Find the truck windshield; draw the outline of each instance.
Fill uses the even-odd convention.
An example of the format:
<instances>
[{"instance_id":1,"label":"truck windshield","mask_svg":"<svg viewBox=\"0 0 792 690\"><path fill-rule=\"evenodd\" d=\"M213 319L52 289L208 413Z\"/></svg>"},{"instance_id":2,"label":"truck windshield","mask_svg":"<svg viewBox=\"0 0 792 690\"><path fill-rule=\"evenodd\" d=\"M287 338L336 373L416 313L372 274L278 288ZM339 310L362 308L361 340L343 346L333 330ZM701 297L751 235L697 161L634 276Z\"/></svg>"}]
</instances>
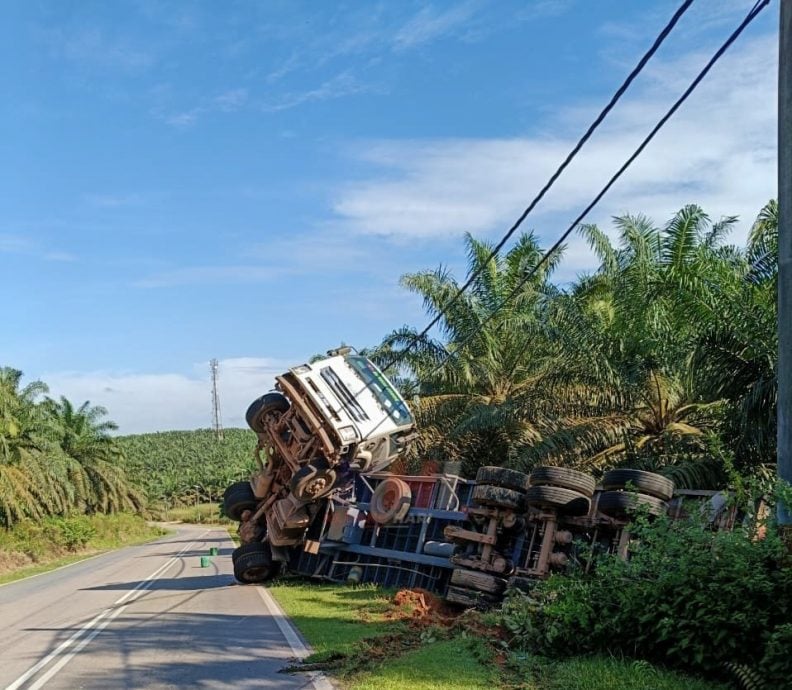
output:
<instances>
[{"instance_id":1,"label":"truck windshield","mask_svg":"<svg viewBox=\"0 0 792 690\"><path fill-rule=\"evenodd\" d=\"M346 356L346 361L360 377L392 420L400 425L413 423L412 415L401 397L384 375L364 356L356 355Z\"/></svg>"}]
</instances>

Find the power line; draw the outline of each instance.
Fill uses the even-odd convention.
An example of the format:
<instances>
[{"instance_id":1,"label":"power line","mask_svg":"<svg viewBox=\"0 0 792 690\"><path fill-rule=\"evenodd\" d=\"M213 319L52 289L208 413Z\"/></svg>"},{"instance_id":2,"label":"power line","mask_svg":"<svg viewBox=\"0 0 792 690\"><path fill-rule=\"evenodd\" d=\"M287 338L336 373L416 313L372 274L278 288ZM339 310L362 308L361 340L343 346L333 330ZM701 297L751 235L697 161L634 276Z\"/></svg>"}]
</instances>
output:
<instances>
[{"instance_id":1,"label":"power line","mask_svg":"<svg viewBox=\"0 0 792 690\"><path fill-rule=\"evenodd\" d=\"M660 130L692 93L713 67L744 30L760 13L769 4L770 0L758 0L740 24L721 46L683 93L659 121L636 149L606 184L537 263L520 281L510 293L482 320L477 329L464 339L454 352L449 352L431 373L435 373L441 369L454 353L461 352L465 345L512 299L518 294L527 283L547 261L552 254L557 251L572 232L605 195L615 183L637 158Z\"/></svg>"},{"instance_id":2,"label":"power line","mask_svg":"<svg viewBox=\"0 0 792 690\"><path fill-rule=\"evenodd\" d=\"M384 366L385 370L401 361L413 347L436 325L449 309L470 286L483 271L488 263L495 257L542 199L610 112L657 51L694 0L685 0L679 7L655 40L608 102L538 193L490 253L488 257L457 291L445 306L415 338L412 342L391 361Z\"/></svg>"}]
</instances>

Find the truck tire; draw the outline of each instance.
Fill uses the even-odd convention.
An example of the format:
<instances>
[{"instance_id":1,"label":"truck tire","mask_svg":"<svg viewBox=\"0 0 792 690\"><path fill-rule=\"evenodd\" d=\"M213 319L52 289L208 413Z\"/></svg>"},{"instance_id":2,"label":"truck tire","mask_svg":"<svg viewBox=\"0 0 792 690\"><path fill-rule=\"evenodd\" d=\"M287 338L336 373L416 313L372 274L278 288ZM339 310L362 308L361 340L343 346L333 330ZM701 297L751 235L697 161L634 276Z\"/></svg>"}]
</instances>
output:
<instances>
[{"instance_id":1,"label":"truck tire","mask_svg":"<svg viewBox=\"0 0 792 690\"><path fill-rule=\"evenodd\" d=\"M478 469L476 477L476 482L480 484L484 484L501 487L521 492L525 492L529 488L530 484L529 475L518 471L496 466L483 466Z\"/></svg>"},{"instance_id":2,"label":"truck tire","mask_svg":"<svg viewBox=\"0 0 792 690\"><path fill-rule=\"evenodd\" d=\"M410 508L412 495L409 485L402 480L395 477L387 477L379 483L371 497L369 508L369 514L377 524L388 524L392 522L399 522L405 518Z\"/></svg>"},{"instance_id":3,"label":"truck tire","mask_svg":"<svg viewBox=\"0 0 792 690\"><path fill-rule=\"evenodd\" d=\"M494 594L501 594L504 590L507 582L502 578L482 572L464 569L454 569L450 580L450 584L456 586Z\"/></svg>"},{"instance_id":4,"label":"truck tire","mask_svg":"<svg viewBox=\"0 0 792 690\"><path fill-rule=\"evenodd\" d=\"M334 470L322 468L310 464L301 468L295 473L290 482L290 489L292 494L300 501L314 501L330 493L333 489L336 479L336 474Z\"/></svg>"},{"instance_id":5,"label":"truck tire","mask_svg":"<svg viewBox=\"0 0 792 690\"><path fill-rule=\"evenodd\" d=\"M502 600L500 596L471 589L450 585L448 588L445 598L447 602L466 607L467 608L474 608L485 609L497 604Z\"/></svg>"},{"instance_id":6,"label":"truck tire","mask_svg":"<svg viewBox=\"0 0 792 690\"><path fill-rule=\"evenodd\" d=\"M523 512L525 507L524 494L514 490L501 487L483 484L480 484L474 487L472 495L472 501L481 505L508 509L520 512Z\"/></svg>"},{"instance_id":7,"label":"truck tire","mask_svg":"<svg viewBox=\"0 0 792 690\"><path fill-rule=\"evenodd\" d=\"M605 472L602 483L603 489L607 491L625 489L629 483L640 493L655 497L663 501L669 501L673 497L674 489L674 482L656 473L633 469L615 469Z\"/></svg>"},{"instance_id":8,"label":"truck tire","mask_svg":"<svg viewBox=\"0 0 792 690\"><path fill-rule=\"evenodd\" d=\"M257 433L263 433L266 431L265 420L268 415L275 413L280 415L289 410L290 404L288 399L280 393L276 392L271 392L262 396L251 403L246 412L246 421L250 428Z\"/></svg>"},{"instance_id":9,"label":"truck tire","mask_svg":"<svg viewBox=\"0 0 792 690\"><path fill-rule=\"evenodd\" d=\"M223 511L226 516L232 520L237 521L241 521L242 513L246 510L255 510L257 503L255 496L249 482L238 482L229 486L224 492L223 505Z\"/></svg>"},{"instance_id":10,"label":"truck tire","mask_svg":"<svg viewBox=\"0 0 792 690\"><path fill-rule=\"evenodd\" d=\"M543 508L557 509L559 513L570 516L579 516L586 515L590 509L590 499L577 491L553 486L533 486L526 493L526 501L528 505Z\"/></svg>"},{"instance_id":11,"label":"truck tire","mask_svg":"<svg viewBox=\"0 0 792 690\"><path fill-rule=\"evenodd\" d=\"M273 561L269 543L255 542L237 547L232 554L232 559L235 579L244 584L251 584L264 582L273 578L278 573L281 563Z\"/></svg>"},{"instance_id":12,"label":"truck tire","mask_svg":"<svg viewBox=\"0 0 792 690\"><path fill-rule=\"evenodd\" d=\"M575 491L589 498L593 496L596 485L595 479L589 475L572 469L557 467L543 466L535 468L531 473L530 478L531 486L553 486Z\"/></svg>"},{"instance_id":13,"label":"truck tire","mask_svg":"<svg viewBox=\"0 0 792 690\"><path fill-rule=\"evenodd\" d=\"M630 512L644 507L652 515L661 515L667 511L667 503L655 497L644 494L622 491L603 491L599 496L597 507L599 512L611 517L623 518Z\"/></svg>"}]
</instances>

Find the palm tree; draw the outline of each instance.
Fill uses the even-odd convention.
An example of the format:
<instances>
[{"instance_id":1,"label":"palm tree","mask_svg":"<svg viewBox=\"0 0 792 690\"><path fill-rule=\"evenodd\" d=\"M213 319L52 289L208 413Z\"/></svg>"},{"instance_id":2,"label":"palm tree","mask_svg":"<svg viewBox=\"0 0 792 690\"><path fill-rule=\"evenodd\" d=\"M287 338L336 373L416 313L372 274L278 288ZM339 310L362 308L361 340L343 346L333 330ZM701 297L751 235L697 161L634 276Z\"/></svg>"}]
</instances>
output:
<instances>
[{"instance_id":1,"label":"palm tree","mask_svg":"<svg viewBox=\"0 0 792 690\"><path fill-rule=\"evenodd\" d=\"M730 411L725 432L727 440L734 449L737 468L746 469L775 461L777 376L776 371L778 342L777 333L778 206L772 199L761 211L751 230L745 252L720 261L712 260L707 263L705 288L695 300L685 291L684 309L704 324L692 355L692 364L698 376L698 385L703 394L712 399L720 398L727 401Z\"/></svg>"},{"instance_id":2,"label":"palm tree","mask_svg":"<svg viewBox=\"0 0 792 690\"><path fill-rule=\"evenodd\" d=\"M548 281L561 255L558 251L532 278L524 280L543 254L533 234L525 234L504 257L490 258L493 246L466 235L469 275L477 274L468 291L455 300L460 283L444 268L402 276L402 286L422 296L428 316L441 315L438 326L442 339L420 338L416 330L406 327L389 335L374 355L380 363L403 354L402 368L397 372L389 372L401 380L402 388L417 394L417 413L423 433L418 452L437 459L463 459L465 472L472 473L479 464L503 464L516 457L517 448L541 438L531 411L541 397L541 382L547 374L554 351L549 339L551 324L551 303L559 290Z\"/></svg>"},{"instance_id":3,"label":"palm tree","mask_svg":"<svg viewBox=\"0 0 792 690\"><path fill-rule=\"evenodd\" d=\"M69 460L56 445L49 440L47 430L47 421L36 399L48 390L42 382L35 381L23 387L21 381L23 375L21 371L4 366L0 370L0 522L7 526L24 517L39 518L45 515L61 513L67 510L73 498L72 486L69 480Z\"/></svg>"},{"instance_id":4,"label":"palm tree","mask_svg":"<svg viewBox=\"0 0 792 690\"><path fill-rule=\"evenodd\" d=\"M593 225L580 229L602 261L596 274L582 278L570 294L558 302L564 313L563 341L566 352L558 379L576 382L580 402L571 397L573 413L564 412L571 399L565 395L555 431L522 454L526 464L555 459L595 468L615 462L637 463L655 469L664 468L682 481L721 483L725 478L723 463L713 452L718 437L736 418L752 421L754 434L749 434L746 421L737 423L744 439L760 434L765 443L769 438L774 338L774 316L765 279L757 286L758 276L772 275L772 207L763 210L746 253L720 243L735 221L732 217L713 224L697 205L682 208L662 230L641 215L615 218L620 244L614 248L607 235ZM730 398L754 407L750 414L726 403Z\"/></svg>"},{"instance_id":5,"label":"palm tree","mask_svg":"<svg viewBox=\"0 0 792 690\"><path fill-rule=\"evenodd\" d=\"M59 445L67 456L76 461L79 470L73 472L72 481L78 488L83 508L90 512L115 512L123 510L141 511L143 504L142 497L130 483L122 467L121 451L109 433L118 428L114 422L103 419L107 414L107 410L100 406L92 406L88 400L76 408L67 398L62 396L57 401L47 397L45 404Z\"/></svg>"}]
</instances>

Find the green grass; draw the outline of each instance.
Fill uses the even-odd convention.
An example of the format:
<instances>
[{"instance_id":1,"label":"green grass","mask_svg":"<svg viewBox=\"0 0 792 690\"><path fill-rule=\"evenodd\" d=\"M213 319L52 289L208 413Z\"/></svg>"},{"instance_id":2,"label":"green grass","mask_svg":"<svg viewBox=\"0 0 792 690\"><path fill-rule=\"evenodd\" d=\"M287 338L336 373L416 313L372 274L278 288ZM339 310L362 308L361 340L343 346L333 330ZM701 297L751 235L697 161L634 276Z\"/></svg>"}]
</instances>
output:
<instances>
[{"instance_id":1,"label":"green grass","mask_svg":"<svg viewBox=\"0 0 792 690\"><path fill-rule=\"evenodd\" d=\"M115 548L147 542L169 533L165 529L147 524L140 516L129 514L78 516L68 518L48 518L40 522L22 521L9 530L0 530L0 584L20 579L51 570Z\"/></svg>"},{"instance_id":2,"label":"green grass","mask_svg":"<svg viewBox=\"0 0 792 690\"><path fill-rule=\"evenodd\" d=\"M594 657L577 657L557 662L548 662L540 661L535 667L535 685L526 687L537 690L611 690L617 688L621 690L726 690L728 686L712 683L675 672L658 668L646 662L598 656Z\"/></svg>"},{"instance_id":3,"label":"green grass","mask_svg":"<svg viewBox=\"0 0 792 690\"><path fill-rule=\"evenodd\" d=\"M389 605L389 591L370 585L351 586L316 584L300 580L289 580L283 579L273 584L268 588L315 651L310 661L322 659L333 653L347 654L353 651L355 643L364 638L384 633L393 627L393 623L386 621L383 616Z\"/></svg>"},{"instance_id":4,"label":"green grass","mask_svg":"<svg viewBox=\"0 0 792 690\"><path fill-rule=\"evenodd\" d=\"M351 586L318 584L297 580L284 580L271 585L270 590L314 650L308 662L318 662L342 655L357 655L352 667L341 664L339 672L346 686L352 690L468 690L491 690L496 671L480 663L471 653L467 642L459 638L448 640L430 641L399 656L390 657L368 664L364 639L404 631L404 623L385 619L385 614L390 608L391 591L372 585ZM384 646L386 651L390 642L389 637ZM361 663L371 668L360 669Z\"/></svg>"},{"instance_id":5,"label":"green grass","mask_svg":"<svg viewBox=\"0 0 792 690\"><path fill-rule=\"evenodd\" d=\"M394 637L408 632L404 622L388 620L385 615L392 607L389 600L394 592L372 585L348 586L312 583L299 579L285 579L274 583L268 588L315 651L306 661L315 663L336 660L334 668L346 689L357 690L492 690L499 688L514 690L725 690L726 686L705 681L655 667L645 662L603 657L578 657L560 661L552 661L528 655L513 655L504 666L495 666L492 650L477 632L466 638L457 635L445 640L442 635L427 634L416 643L416 631L411 631L412 646L401 646ZM493 615L479 616L480 624L489 625L496 619ZM362 640L387 635L380 645ZM340 654L348 658L338 661ZM383 655L390 648L392 654Z\"/></svg>"},{"instance_id":6,"label":"green grass","mask_svg":"<svg viewBox=\"0 0 792 690\"><path fill-rule=\"evenodd\" d=\"M382 663L380 667L352 679L349 690L453 690L490 690L498 686L496 669L484 665L473 656L467 642L458 638L431 643L394 659Z\"/></svg>"}]
</instances>

